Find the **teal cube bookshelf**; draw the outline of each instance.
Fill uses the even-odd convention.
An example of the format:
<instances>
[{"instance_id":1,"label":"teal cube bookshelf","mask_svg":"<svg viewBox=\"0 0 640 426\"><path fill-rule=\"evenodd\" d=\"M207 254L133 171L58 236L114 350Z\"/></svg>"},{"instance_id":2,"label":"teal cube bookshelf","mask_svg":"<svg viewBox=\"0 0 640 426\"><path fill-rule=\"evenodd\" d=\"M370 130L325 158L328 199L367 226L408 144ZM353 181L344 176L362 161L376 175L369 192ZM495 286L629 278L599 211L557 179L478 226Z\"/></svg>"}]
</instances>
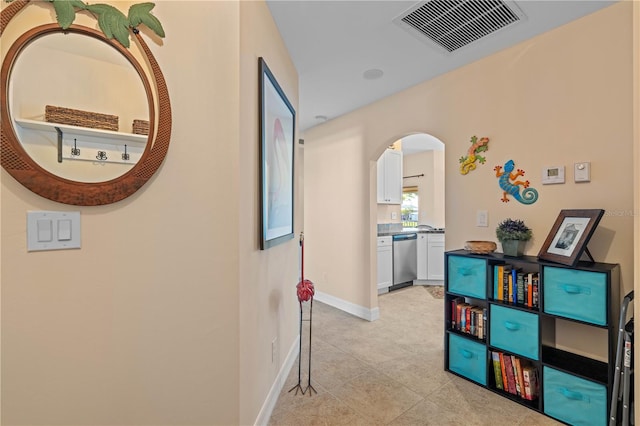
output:
<instances>
[{"instance_id":1,"label":"teal cube bookshelf","mask_svg":"<svg viewBox=\"0 0 640 426\"><path fill-rule=\"evenodd\" d=\"M567 424L583 424L586 418L592 425L607 425L615 371L615 356L621 296L619 280L620 268L617 264L580 262L574 267L539 260L534 256L512 257L498 253L474 254L465 250L445 252L445 370L475 383L520 404ZM601 330L607 338L596 341L598 352L607 354L607 360L586 356L556 335L556 325L564 321L573 323L588 336L595 329ZM475 321L475 329L460 327L467 321ZM482 314L484 323L478 325Z\"/></svg>"}]
</instances>

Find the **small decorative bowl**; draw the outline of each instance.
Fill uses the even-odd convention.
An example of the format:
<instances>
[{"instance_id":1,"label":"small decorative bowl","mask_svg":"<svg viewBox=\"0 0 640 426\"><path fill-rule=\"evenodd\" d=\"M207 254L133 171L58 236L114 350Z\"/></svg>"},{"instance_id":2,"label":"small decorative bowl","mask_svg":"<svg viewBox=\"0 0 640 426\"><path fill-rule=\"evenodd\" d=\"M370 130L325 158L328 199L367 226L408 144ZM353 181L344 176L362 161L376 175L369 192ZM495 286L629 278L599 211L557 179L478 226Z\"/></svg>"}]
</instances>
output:
<instances>
[{"instance_id":1,"label":"small decorative bowl","mask_svg":"<svg viewBox=\"0 0 640 426\"><path fill-rule=\"evenodd\" d=\"M495 251L497 247L496 243L491 241L466 241L464 246L465 250L471 251L472 253L479 254L486 254L491 253Z\"/></svg>"}]
</instances>

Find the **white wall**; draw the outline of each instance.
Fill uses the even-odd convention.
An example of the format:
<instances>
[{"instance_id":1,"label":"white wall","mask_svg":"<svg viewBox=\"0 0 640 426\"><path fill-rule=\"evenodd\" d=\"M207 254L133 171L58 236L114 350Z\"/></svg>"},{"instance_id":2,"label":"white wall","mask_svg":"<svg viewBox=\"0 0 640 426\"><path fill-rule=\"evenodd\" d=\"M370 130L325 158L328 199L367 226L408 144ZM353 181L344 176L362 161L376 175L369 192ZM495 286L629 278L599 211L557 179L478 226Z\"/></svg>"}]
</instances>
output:
<instances>
[{"instance_id":1,"label":"white wall","mask_svg":"<svg viewBox=\"0 0 640 426\"><path fill-rule=\"evenodd\" d=\"M239 361L238 285L238 264L238 216L221 216L218 200L225 200L225 206L238 206L237 173L238 149L239 129L238 4L212 2L162 2L153 10L168 33L161 46L148 41L166 77L173 109L172 141L166 160L154 178L135 195L119 203L98 207L74 207L55 203L32 194L2 170L2 423L17 425L156 424L189 424L238 423ZM25 220L27 210L70 210L82 212L82 246L81 250L26 253ZM207 41L207 48L193 41L193 34ZM224 176L225 185L210 185ZM117 3L126 12L128 4Z\"/></svg>"},{"instance_id":2,"label":"white wall","mask_svg":"<svg viewBox=\"0 0 640 426\"><path fill-rule=\"evenodd\" d=\"M315 283L316 290L364 307L368 309L373 306L369 303L362 303L363 299L369 299L376 283L371 283L369 263L361 261L370 248L370 225L375 226L376 211L371 205L376 203L376 161L364 157L362 153L369 141L356 125L334 135L323 137L311 136L311 145L305 137L305 186L304 190L305 222L305 276ZM377 159L384 148L378 151Z\"/></svg>"},{"instance_id":3,"label":"white wall","mask_svg":"<svg viewBox=\"0 0 640 426\"><path fill-rule=\"evenodd\" d=\"M295 287L298 281L299 251L299 235L304 229L302 205L303 150L296 137L294 141L294 171L296 178L294 190L294 239L264 251L259 250L259 174L258 77L258 58L262 56L296 111L298 102L298 79L296 71L264 1L240 2L241 25L240 48L240 68L241 76L240 97L241 115L240 138L240 164L236 165L239 179L240 208L236 210L223 207L225 216L238 215L240 220L238 233L240 241L239 294L240 332L240 424L254 424L258 413L268 417L268 406L262 406L274 383L273 393L278 391L276 380L278 373L288 374L283 368L292 349L297 350L298 320L298 305ZM272 343L275 339L276 345L275 358L272 362ZM278 393L269 396L277 398Z\"/></svg>"},{"instance_id":4,"label":"white wall","mask_svg":"<svg viewBox=\"0 0 640 426\"><path fill-rule=\"evenodd\" d=\"M163 71L169 90L173 116L172 137L168 155L155 176L133 196L115 204L97 207L75 207L56 203L30 193L2 169L0 193L2 320L2 423L9 425L215 425L252 424L257 420L297 335L297 239L263 252L258 249L257 108L257 57L264 55L290 100L297 107L297 76L264 2L159 1L153 11L165 28L166 38L158 42L144 35ZM81 211L82 248L78 250L26 253L26 212L30 210ZM53 18L53 9L47 4L27 6L49 23ZM296 232L301 229L301 185L297 183ZM271 340L278 335L278 360L271 362ZM299 183L302 170L299 154L295 172ZM130 2L112 3L126 13ZM95 20L87 17L79 20L95 26Z\"/></svg>"},{"instance_id":5,"label":"white wall","mask_svg":"<svg viewBox=\"0 0 640 426\"><path fill-rule=\"evenodd\" d=\"M310 278L320 277L328 269L335 270L334 276L323 283L326 292L370 309L377 306L377 299L371 295L375 290L375 161L384 147L403 136L419 132L431 134L445 143L447 249L461 248L467 239L495 240L495 225L508 216L524 219L534 232L534 237L527 247L527 254L536 255L560 210L566 208L602 208L608 210L588 247L597 260L621 264L623 293L633 288L633 207L634 191L629 181L633 167L633 94L632 3L620 2L603 10L349 114L313 128L305 133L305 224L310 235L309 252L313 251L308 268ZM510 159L516 160L516 166L525 170L532 186L541 193L537 204L526 206L514 201L503 203L493 167ZM570 170L576 161L592 161L592 183L574 184L570 172L565 185L545 186L540 185L540 173L543 166L563 164ZM470 135L484 135L491 139L486 163L464 177L458 171L458 159L467 152ZM489 211L489 228L475 227L476 210ZM349 209L349 222L330 214L337 209ZM329 168L336 170L333 161L339 161L343 173L323 173ZM366 198L365 203L345 203L352 198ZM348 197L339 196L329 188L339 188L342 195L348 190ZM336 246L335 241L349 241L345 248ZM370 161L369 167L362 167L362 161Z\"/></svg>"}]
</instances>

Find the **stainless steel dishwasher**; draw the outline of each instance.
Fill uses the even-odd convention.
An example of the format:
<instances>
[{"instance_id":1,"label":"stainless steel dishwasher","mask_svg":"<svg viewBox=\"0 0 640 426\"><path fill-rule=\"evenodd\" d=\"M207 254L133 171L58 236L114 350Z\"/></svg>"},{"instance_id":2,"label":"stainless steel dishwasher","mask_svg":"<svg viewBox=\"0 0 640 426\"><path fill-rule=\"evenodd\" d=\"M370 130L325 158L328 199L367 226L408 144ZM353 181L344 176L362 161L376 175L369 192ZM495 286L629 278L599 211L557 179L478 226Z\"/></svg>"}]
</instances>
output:
<instances>
[{"instance_id":1,"label":"stainless steel dishwasher","mask_svg":"<svg viewBox=\"0 0 640 426\"><path fill-rule=\"evenodd\" d=\"M393 285L390 290L407 286L413 284L413 280L417 279L417 233L399 234L393 236Z\"/></svg>"}]
</instances>

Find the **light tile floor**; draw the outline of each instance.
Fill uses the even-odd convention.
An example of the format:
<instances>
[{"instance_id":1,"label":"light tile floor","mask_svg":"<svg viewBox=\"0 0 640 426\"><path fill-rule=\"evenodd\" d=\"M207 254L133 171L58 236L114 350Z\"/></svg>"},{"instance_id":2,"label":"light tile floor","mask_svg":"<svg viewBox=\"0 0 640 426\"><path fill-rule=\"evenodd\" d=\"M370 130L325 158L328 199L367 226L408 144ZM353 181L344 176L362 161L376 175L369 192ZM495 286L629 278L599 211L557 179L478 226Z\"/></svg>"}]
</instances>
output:
<instances>
[{"instance_id":1,"label":"light tile floor","mask_svg":"<svg viewBox=\"0 0 640 426\"><path fill-rule=\"evenodd\" d=\"M559 425L560 423L445 371L443 357L443 300L434 298L423 286L414 286L379 296L380 320L368 322L316 301L313 306L311 382L317 393L288 392L298 382L298 363L296 362L284 386L270 420L269 425L503 425L535 426ZM304 389L308 381L308 329L303 324L302 383Z\"/></svg>"}]
</instances>

